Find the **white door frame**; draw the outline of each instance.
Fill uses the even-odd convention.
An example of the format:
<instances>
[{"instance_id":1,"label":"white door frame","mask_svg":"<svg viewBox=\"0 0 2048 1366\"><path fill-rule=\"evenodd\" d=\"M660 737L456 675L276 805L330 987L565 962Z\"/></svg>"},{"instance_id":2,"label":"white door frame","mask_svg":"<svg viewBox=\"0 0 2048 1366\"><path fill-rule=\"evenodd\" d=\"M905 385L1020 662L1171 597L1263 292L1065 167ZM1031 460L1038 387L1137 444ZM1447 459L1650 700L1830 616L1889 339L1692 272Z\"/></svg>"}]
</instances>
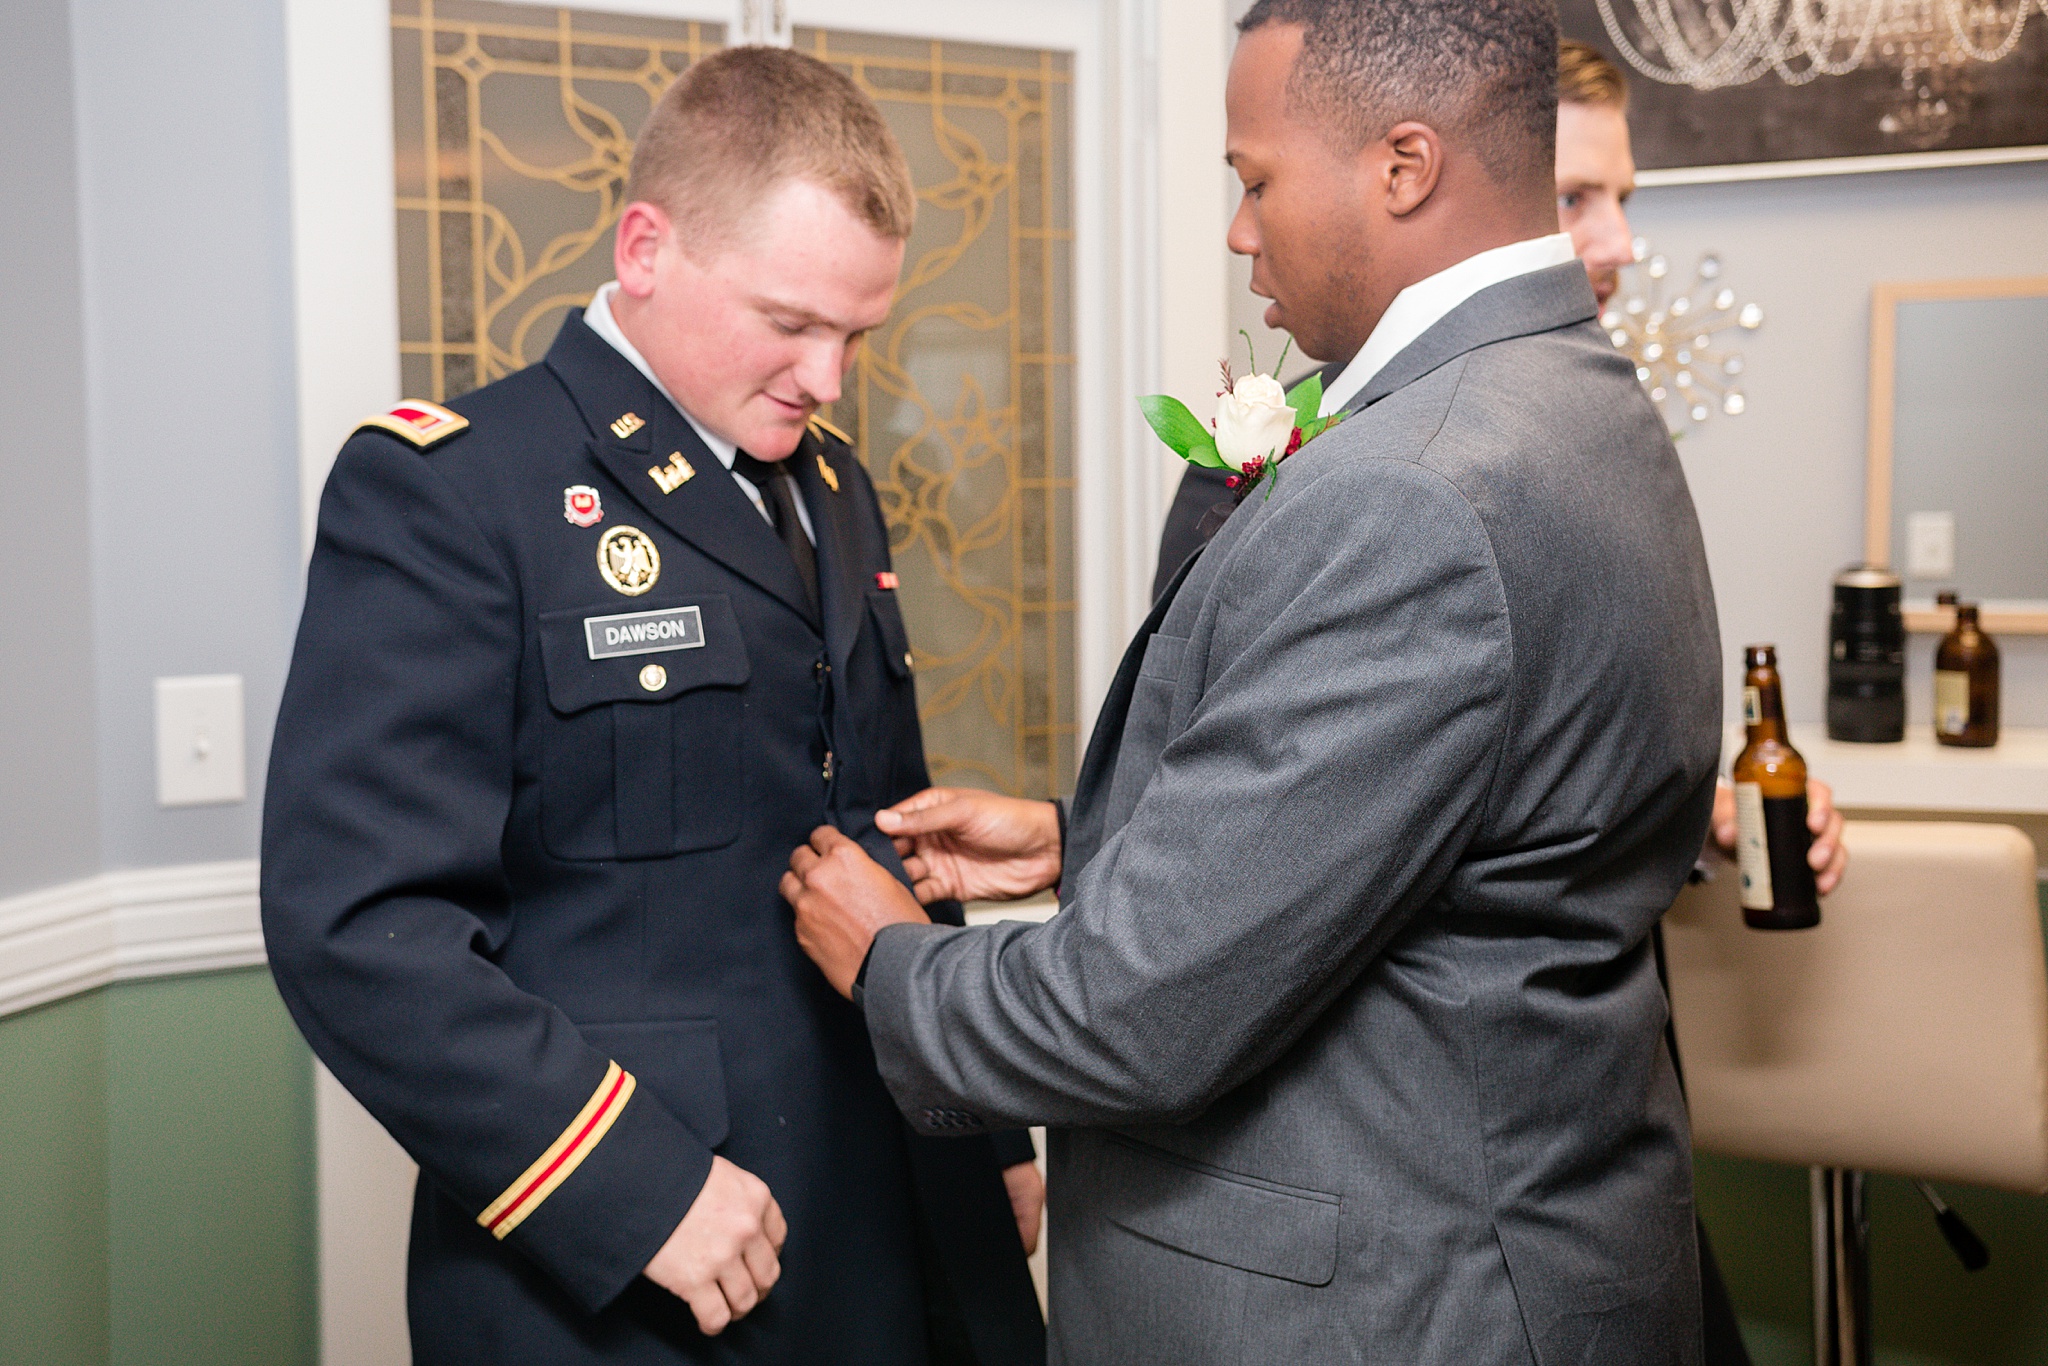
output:
<instances>
[{"instance_id":1,"label":"white door frame","mask_svg":"<svg viewBox=\"0 0 2048 1366\"><path fill-rule=\"evenodd\" d=\"M1067 50L1074 54L1077 713L1085 734L1131 632L1147 610L1157 536L1179 467L1148 436L1132 400L1160 388L1192 398L1205 392L1226 333L1221 86L1226 45L1225 0L797 0L785 0L790 24ZM335 452L358 418L400 400L389 0L285 0L302 549L310 555L320 493ZM329 1366L390 1366L407 1361L402 1294L411 1162L323 1068L316 1069L316 1110L322 1358ZM722 22L738 34L744 0L581 0L583 8Z\"/></svg>"}]
</instances>

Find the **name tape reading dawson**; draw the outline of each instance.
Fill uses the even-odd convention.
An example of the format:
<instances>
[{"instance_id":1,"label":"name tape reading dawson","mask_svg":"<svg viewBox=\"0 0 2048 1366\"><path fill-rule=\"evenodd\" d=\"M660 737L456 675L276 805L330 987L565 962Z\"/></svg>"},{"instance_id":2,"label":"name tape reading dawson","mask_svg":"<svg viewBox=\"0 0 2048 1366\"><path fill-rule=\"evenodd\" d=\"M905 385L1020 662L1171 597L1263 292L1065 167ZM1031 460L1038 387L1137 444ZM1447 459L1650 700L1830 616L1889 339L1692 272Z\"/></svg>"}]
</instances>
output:
<instances>
[{"instance_id":1,"label":"name tape reading dawson","mask_svg":"<svg viewBox=\"0 0 2048 1366\"><path fill-rule=\"evenodd\" d=\"M595 659L698 648L705 644L700 608L695 605L672 609L590 618L584 621L589 658Z\"/></svg>"}]
</instances>

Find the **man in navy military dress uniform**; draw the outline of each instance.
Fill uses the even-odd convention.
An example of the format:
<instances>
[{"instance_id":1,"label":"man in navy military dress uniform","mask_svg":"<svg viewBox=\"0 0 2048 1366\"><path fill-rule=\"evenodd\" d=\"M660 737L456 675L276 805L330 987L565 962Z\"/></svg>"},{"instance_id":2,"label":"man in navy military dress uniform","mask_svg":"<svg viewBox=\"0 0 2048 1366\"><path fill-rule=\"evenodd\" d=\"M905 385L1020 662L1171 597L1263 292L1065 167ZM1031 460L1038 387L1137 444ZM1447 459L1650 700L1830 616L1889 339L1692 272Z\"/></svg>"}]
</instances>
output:
<instances>
[{"instance_id":1,"label":"man in navy military dress uniform","mask_svg":"<svg viewBox=\"0 0 2048 1366\"><path fill-rule=\"evenodd\" d=\"M264 829L263 910L271 962L284 998L320 1058L421 1164L410 1250L409 1309L416 1362L1040 1363L1044 1332L1024 1261L1042 1195L1023 1135L940 1140L911 1136L878 1078L863 1023L798 950L776 885L791 847L824 822L902 872L873 812L926 786L909 648L875 491L846 441L814 413L835 398L863 333L887 316L915 206L904 159L871 102L814 59L754 47L700 62L661 100L640 139L615 247L618 281L566 322L543 362L443 407L411 401L367 422L342 450L325 492L300 633L275 738Z\"/></svg>"}]
</instances>

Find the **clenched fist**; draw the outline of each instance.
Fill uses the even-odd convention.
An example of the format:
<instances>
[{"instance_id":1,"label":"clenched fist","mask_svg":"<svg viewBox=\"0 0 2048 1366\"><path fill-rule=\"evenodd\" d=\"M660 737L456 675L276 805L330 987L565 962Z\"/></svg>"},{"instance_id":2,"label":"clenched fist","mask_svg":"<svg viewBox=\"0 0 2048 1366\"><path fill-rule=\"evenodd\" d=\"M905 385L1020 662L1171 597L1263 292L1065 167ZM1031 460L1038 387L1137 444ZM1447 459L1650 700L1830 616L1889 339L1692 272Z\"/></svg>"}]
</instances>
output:
<instances>
[{"instance_id":1,"label":"clenched fist","mask_svg":"<svg viewBox=\"0 0 2048 1366\"><path fill-rule=\"evenodd\" d=\"M784 1217L765 1182L722 1157L714 1156L708 1178L679 1225L643 1271L646 1277L688 1303L702 1332L714 1336L753 1309L780 1278L779 1252L788 1232Z\"/></svg>"}]
</instances>

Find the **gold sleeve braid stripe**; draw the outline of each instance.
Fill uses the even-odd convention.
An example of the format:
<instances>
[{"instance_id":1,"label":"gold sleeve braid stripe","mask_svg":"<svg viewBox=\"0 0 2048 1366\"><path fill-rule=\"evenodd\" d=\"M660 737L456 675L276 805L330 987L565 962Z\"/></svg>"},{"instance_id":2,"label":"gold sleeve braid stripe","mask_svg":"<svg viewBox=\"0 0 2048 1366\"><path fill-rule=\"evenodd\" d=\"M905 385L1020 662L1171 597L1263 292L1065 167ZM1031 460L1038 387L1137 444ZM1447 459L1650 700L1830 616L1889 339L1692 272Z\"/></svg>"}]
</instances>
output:
<instances>
[{"instance_id":1,"label":"gold sleeve braid stripe","mask_svg":"<svg viewBox=\"0 0 2048 1366\"><path fill-rule=\"evenodd\" d=\"M501 1241L548 1198L602 1140L636 1089L636 1079L613 1061L592 1097L552 1145L478 1216L477 1222Z\"/></svg>"}]
</instances>

